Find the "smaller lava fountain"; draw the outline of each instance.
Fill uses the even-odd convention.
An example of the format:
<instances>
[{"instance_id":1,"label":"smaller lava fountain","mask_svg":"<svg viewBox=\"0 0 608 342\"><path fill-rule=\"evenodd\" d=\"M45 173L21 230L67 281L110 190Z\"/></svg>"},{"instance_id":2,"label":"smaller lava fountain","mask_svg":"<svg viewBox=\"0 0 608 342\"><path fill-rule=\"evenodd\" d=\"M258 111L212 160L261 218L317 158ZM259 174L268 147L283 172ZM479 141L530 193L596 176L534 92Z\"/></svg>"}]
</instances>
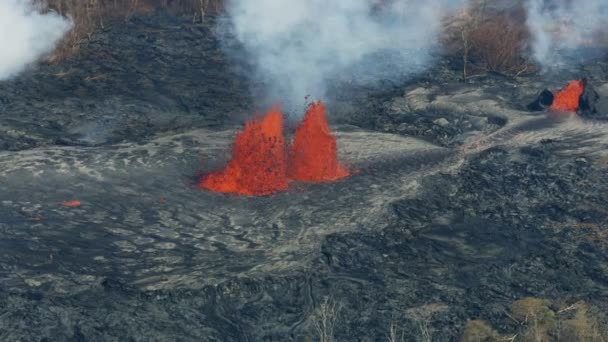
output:
<instances>
[{"instance_id":1,"label":"smaller lava fountain","mask_svg":"<svg viewBox=\"0 0 608 342\"><path fill-rule=\"evenodd\" d=\"M261 119L254 119L246 124L244 131L238 133L234 142L232 159L223 170L211 173L203 177L199 182L199 187L217 192L259 196L274 193L288 188L288 180L286 176L286 159L285 144L283 134L283 115L277 107L276 109L272 109Z\"/></svg>"},{"instance_id":2,"label":"smaller lava fountain","mask_svg":"<svg viewBox=\"0 0 608 342\"><path fill-rule=\"evenodd\" d=\"M605 111L602 106L598 92L594 89L592 85L588 83L587 79L583 79L570 81L567 86L560 90L554 92L548 89L544 89L532 102L527 105L527 109L531 111L541 111L548 110L554 113L576 113L581 116L586 117L602 117L606 116Z\"/></svg>"},{"instance_id":3,"label":"smaller lava fountain","mask_svg":"<svg viewBox=\"0 0 608 342\"><path fill-rule=\"evenodd\" d=\"M288 178L299 181L314 182L333 181L348 176L349 171L338 162L336 140L329 128L326 117L324 105L320 100L309 107L302 122L296 130L294 139L291 148L288 169Z\"/></svg>"},{"instance_id":4,"label":"smaller lava fountain","mask_svg":"<svg viewBox=\"0 0 608 342\"><path fill-rule=\"evenodd\" d=\"M337 180L349 176L349 171L338 162L336 140L329 128L326 117L324 104L321 101L311 104L297 129L288 154L283 133L283 116L279 109L273 109L261 119L254 119L246 124L244 131L238 133L234 142L232 159L223 170L213 172L202 177L198 184L199 188L225 193L254 196L263 196L287 189L289 180L311 182L324 182Z\"/></svg>"},{"instance_id":5,"label":"smaller lava fountain","mask_svg":"<svg viewBox=\"0 0 608 342\"><path fill-rule=\"evenodd\" d=\"M585 89L585 82L582 80L571 81L565 88L556 93L552 104L550 108L551 111L572 112L576 112L579 107L580 98L583 93Z\"/></svg>"}]
</instances>

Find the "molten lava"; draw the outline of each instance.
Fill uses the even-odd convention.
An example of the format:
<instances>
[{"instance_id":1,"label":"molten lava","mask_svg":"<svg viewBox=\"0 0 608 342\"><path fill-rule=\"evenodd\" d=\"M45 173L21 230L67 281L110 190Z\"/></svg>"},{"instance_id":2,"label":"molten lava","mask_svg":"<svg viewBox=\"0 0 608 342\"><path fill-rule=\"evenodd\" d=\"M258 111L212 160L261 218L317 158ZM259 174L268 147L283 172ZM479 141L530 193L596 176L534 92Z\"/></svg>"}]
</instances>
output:
<instances>
[{"instance_id":1,"label":"molten lava","mask_svg":"<svg viewBox=\"0 0 608 342\"><path fill-rule=\"evenodd\" d=\"M338 162L336 140L330 131L325 114L325 105L320 101L310 106L295 133L288 161L283 134L283 117L279 109L273 109L260 120L256 118L246 124L244 131L238 133L234 142L232 159L224 169L204 176L199 182L198 187L218 192L257 196L270 194L287 189L289 180L316 182L332 181L348 176L350 172Z\"/></svg>"},{"instance_id":2,"label":"molten lava","mask_svg":"<svg viewBox=\"0 0 608 342\"><path fill-rule=\"evenodd\" d=\"M72 207L72 208L81 206L81 202L77 200L72 200L74 201L69 201L63 202L63 205L66 207Z\"/></svg>"},{"instance_id":3,"label":"molten lava","mask_svg":"<svg viewBox=\"0 0 608 342\"><path fill-rule=\"evenodd\" d=\"M246 124L244 131L238 133L234 142L232 159L224 169L204 176L199 183L199 187L217 192L232 193L243 195L267 195L288 188L288 180L286 176L286 161L285 144L283 134L283 116L279 109L273 109L260 120L256 118Z\"/></svg>"},{"instance_id":4,"label":"molten lava","mask_svg":"<svg viewBox=\"0 0 608 342\"><path fill-rule=\"evenodd\" d=\"M576 81L572 81L564 88L558 92L555 96L553 103L550 108L553 111L558 111L575 112L578 110L580 97L584 91L584 83L581 79Z\"/></svg>"},{"instance_id":5,"label":"molten lava","mask_svg":"<svg viewBox=\"0 0 608 342\"><path fill-rule=\"evenodd\" d=\"M330 181L339 179L349 175L349 171L338 162L337 155L336 138L331 134L325 114L325 105L320 101L311 105L307 111L303 120L296 130L294 140L290 152L290 157L288 171L288 175L290 179L301 181L314 182Z\"/></svg>"}]
</instances>

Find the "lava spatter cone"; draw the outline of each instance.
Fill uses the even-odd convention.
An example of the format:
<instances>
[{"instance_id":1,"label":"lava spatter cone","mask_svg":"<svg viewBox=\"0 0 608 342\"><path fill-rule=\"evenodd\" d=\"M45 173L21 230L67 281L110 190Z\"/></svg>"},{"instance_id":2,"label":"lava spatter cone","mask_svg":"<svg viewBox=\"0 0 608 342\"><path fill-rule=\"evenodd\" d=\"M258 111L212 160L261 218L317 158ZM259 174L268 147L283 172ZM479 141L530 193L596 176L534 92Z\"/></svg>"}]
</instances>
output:
<instances>
[{"instance_id":1,"label":"lava spatter cone","mask_svg":"<svg viewBox=\"0 0 608 342\"><path fill-rule=\"evenodd\" d=\"M550 108L551 111L572 112L576 112L579 107L580 98L583 93L585 89L585 82L582 80L576 80L570 82L567 86L555 94L554 100Z\"/></svg>"},{"instance_id":2,"label":"lava spatter cone","mask_svg":"<svg viewBox=\"0 0 608 342\"><path fill-rule=\"evenodd\" d=\"M258 196L271 194L288 188L288 180L286 176L286 155L283 131L283 116L279 109L275 108L270 110L262 119L257 118L247 123L244 130L238 133L234 141L232 158L226 167L222 170L211 173L203 177L199 182L199 187L216 192L231 193Z\"/></svg>"},{"instance_id":3,"label":"lava spatter cone","mask_svg":"<svg viewBox=\"0 0 608 342\"><path fill-rule=\"evenodd\" d=\"M293 180L309 182L317 182L332 181L345 177L349 175L349 171L339 163L337 155L337 147L336 140L329 128L326 117L324 104L320 101L310 105L303 120L296 130L293 142L290 149L288 168L288 177Z\"/></svg>"}]
</instances>

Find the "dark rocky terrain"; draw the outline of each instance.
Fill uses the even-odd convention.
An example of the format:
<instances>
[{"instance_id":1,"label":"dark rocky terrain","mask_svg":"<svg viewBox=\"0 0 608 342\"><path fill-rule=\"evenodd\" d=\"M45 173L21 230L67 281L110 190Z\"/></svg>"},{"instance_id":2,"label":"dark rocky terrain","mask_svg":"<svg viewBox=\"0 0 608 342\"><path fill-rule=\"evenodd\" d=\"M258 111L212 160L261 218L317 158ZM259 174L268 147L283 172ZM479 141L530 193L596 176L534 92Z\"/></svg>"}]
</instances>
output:
<instances>
[{"instance_id":1,"label":"dark rocky terrain","mask_svg":"<svg viewBox=\"0 0 608 342\"><path fill-rule=\"evenodd\" d=\"M96 35L73 57L61 64L37 66L0 87L0 341L318 341L315 325L326 302L338 304L334 333L336 341L387 341L391 323L406 333L405 341L457 341L467 320L482 317L503 332L513 331L506 313L512 301L529 296L569 302L585 300L604 313L608 303L607 253L608 205L608 122L527 112L524 107L544 88L559 88L572 78L588 77L603 99L608 99L608 63L599 60L560 74L511 79L496 75L475 78L464 85L444 61L406 83L366 88L344 86L327 98L342 158L357 173L342 182L318 185L294 184L289 192L261 198L244 198L205 192L192 187L197 174L221 166L229 157L230 143L236 129L254 110L256 85L247 77L251 69L226 58L213 34L213 22L199 24L161 14L133 19ZM83 205L71 209L61 203L78 199Z\"/></svg>"},{"instance_id":2,"label":"dark rocky terrain","mask_svg":"<svg viewBox=\"0 0 608 342\"><path fill-rule=\"evenodd\" d=\"M243 112L248 112L252 106L249 95L249 84L245 83L246 68L229 62L220 49L220 44L213 34L213 21L203 25L193 25L190 19L161 15L150 17L135 17L125 24L111 25L111 29L99 33L83 44L78 54L59 64L36 67L15 79L3 82L0 88L0 111L15 115L2 117L0 145L3 149L16 150L51 144L80 145L94 145L144 139L156 133L195 127L208 127L242 122Z\"/></svg>"}]
</instances>

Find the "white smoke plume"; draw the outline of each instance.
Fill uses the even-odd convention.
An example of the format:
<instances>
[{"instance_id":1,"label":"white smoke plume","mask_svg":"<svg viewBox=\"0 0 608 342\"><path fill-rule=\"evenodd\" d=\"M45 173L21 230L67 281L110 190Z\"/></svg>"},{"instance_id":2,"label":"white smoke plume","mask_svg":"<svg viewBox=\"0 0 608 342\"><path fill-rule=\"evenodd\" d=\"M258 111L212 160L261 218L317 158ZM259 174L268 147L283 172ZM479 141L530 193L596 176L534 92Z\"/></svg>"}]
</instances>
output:
<instances>
[{"instance_id":1,"label":"white smoke plume","mask_svg":"<svg viewBox=\"0 0 608 342\"><path fill-rule=\"evenodd\" d=\"M30 0L0 0L0 80L4 80L14 76L25 69L28 65L34 62L43 55L51 52L60 40L71 27L71 22L54 13L40 13L35 9Z\"/></svg>"},{"instance_id":2,"label":"white smoke plume","mask_svg":"<svg viewBox=\"0 0 608 342\"><path fill-rule=\"evenodd\" d=\"M288 106L303 103L306 95L323 99L328 87L328 81L337 79L359 82L404 76L422 70L429 64L433 50L438 47L437 38L441 25L441 17L450 7L467 2L464 0L345 0L230 0L228 10L231 31L241 43L258 68L257 79L267 83L269 95L274 101L280 101Z\"/></svg>"},{"instance_id":3,"label":"white smoke plume","mask_svg":"<svg viewBox=\"0 0 608 342\"><path fill-rule=\"evenodd\" d=\"M606 28L606 18L608 18L608 0L586 0L582 1L568 0L528 0L526 4L528 15L527 21L532 35L532 51L535 58L545 69L555 68L564 63L564 58L574 54L583 55L581 48L586 47L593 47L600 31Z\"/></svg>"}]
</instances>

